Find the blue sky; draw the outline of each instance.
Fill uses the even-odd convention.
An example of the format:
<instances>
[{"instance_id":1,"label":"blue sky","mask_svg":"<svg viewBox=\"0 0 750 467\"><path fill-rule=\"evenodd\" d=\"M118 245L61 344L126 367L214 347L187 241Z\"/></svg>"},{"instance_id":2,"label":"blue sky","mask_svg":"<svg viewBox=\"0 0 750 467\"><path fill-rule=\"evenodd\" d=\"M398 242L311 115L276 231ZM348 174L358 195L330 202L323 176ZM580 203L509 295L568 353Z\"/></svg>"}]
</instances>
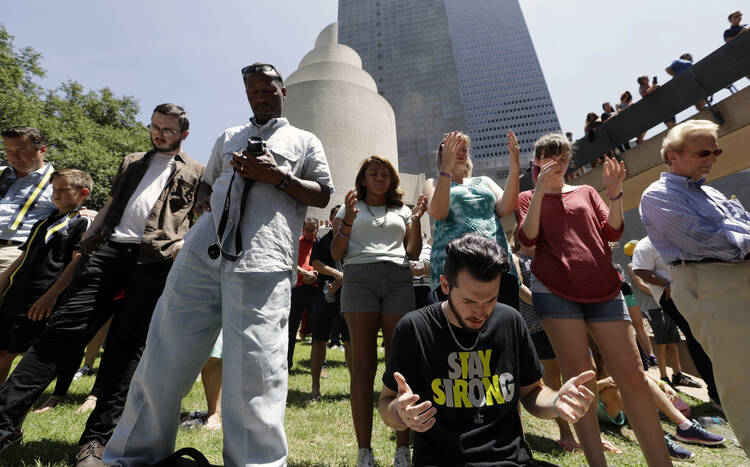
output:
<instances>
[{"instance_id":1,"label":"blue sky","mask_svg":"<svg viewBox=\"0 0 750 467\"><path fill-rule=\"evenodd\" d=\"M191 133L183 147L198 160L206 161L216 136L223 129L246 122L250 114L239 73L240 67L259 60L273 62L286 77L297 68L300 60L311 49L320 30L337 19L337 0L261 2L249 0L217 0L211 3L192 0L132 0L124 2L69 0L62 2L27 0L6 3L0 20L14 37L16 47L30 46L42 54L47 76L40 84L53 87L70 78L93 90L108 86L118 95L133 95L140 101L142 122L147 123L154 105L170 101L183 105L191 116ZM586 112L601 112L601 103L608 99L614 104L626 88L637 97L636 75L657 75L661 84L670 78L663 70L682 53L691 52L697 61L723 44L722 32L728 25L727 14L741 7L742 2L690 0L632 1L627 2L520 0L563 130L581 136ZM743 88L749 81L745 79L737 84ZM689 116L689 110L677 118Z\"/></svg>"}]
</instances>

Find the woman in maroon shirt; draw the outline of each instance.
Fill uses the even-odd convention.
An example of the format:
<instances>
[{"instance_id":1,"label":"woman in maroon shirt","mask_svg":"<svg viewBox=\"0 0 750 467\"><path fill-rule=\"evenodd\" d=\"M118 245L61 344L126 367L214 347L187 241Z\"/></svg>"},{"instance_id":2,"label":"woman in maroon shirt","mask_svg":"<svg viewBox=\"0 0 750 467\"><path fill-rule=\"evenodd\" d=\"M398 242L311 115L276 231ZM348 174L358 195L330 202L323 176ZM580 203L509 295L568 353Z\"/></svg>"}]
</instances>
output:
<instances>
[{"instance_id":1,"label":"woman in maroon shirt","mask_svg":"<svg viewBox=\"0 0 750 467\"><path fill-rule=\"evenodd\" d=\"M537 247L531 269L537 279L532 284L533 305L557 355L564 380L594 367L588 347L587 332L594 337L622 394L626 412L649 465L671 465L656 411L643 373L626 306L620 290L620 278L613 266L608 241L617 241L623 232L622 187L626 172L624 164L608 157L603 166L603 184L610 200L609 208L592 186L570 186L565 184L564 177L571 154L571 146L563 134L547 134L535 143L535 164L540 166L536 190L520 193L516 214L520 229L517 237L524 245ZM596 410L591 410L574 426L590 466L607 466L602 448ZM596 385L590 381L589 390L596 391Z\"/></svg>"}]
</instances>

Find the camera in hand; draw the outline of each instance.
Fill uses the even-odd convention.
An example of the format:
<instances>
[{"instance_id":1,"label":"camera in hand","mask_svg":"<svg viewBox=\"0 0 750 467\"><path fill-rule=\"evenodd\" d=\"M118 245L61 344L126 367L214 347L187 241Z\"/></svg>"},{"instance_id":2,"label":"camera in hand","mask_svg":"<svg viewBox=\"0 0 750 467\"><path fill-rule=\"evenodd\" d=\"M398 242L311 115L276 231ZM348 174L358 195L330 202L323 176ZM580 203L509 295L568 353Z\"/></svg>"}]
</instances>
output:
<instances>
[{"instance_id":1,"label":"camera in hand","mask_svg":"<svg viewBox=\"0 0 750 467\"><path fill-rule=\"evenodd\" d=\"M657 84L657 78L658 77L654 76L652 81L654 85Z\"/></svg>"},{"instance_id":2,"label":"camera in hand","mask_svg":"<svg viewBox=\"0 0 750 467\"><path fill-rule=\"evenodd\" d=\"M266 142L261 138L254 136L248 138L247 146L246 150L252 154L259 155L263 154L266 150Z\"/></svg>"},{"instance_id":3,"label":"camera in hand","mask_svg":"<svg viewBox=\"0 0 750 467\"><path fill-rule=\"evenodd\" d=\"M236 238L235 243L238 250L236 254L231 254L223 250L223 248L218 239L222 239L224 234L228 217L230 202L230 196L234 175L233 175L228 188L223 210L217 234L217 242L215 242L208 247L207 254L212 260L217 259L221 254L226 260L233 261L240 257L242 249L241 234L241 230L239 226L236 231ZM266 143L262 138L256 136L252 136L248 138L246 151L256 156L264 154L267 148ZM245 180L241 201L240 212L240 218L238 222L241 226L242 217L244 213L246 200L249 190L253 182L252 180Z\"/></svg>"}]
</instances>

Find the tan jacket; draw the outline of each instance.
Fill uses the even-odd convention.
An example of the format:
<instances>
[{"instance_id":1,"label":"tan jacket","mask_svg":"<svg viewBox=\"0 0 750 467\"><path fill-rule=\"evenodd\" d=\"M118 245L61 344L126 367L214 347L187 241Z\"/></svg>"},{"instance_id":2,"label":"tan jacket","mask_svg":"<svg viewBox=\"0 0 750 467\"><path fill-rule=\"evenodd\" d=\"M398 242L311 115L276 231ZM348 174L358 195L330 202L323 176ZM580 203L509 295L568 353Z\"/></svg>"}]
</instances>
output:
<instances>
[{"instance_id":1,"label":"tan jacket","mask_svg":"<svg viewBox=\"0 0 750 467\"><path fill-rule=\"evenodd\" d=\"M151 263L172 259L174 244L181 240L190 227L190 213L194 205L196 189L204 169L203 165L190 157L186 153L182 152L175 156L175 168L164 189L149 214L141 242L138 263ZM156 151L152 151L130 154L125 157L118 171L110 194L112 201L99 231L91 235L93 241L99 243L110 238L127 207L128 202L138 186L148 167L150 158Z\"/></svg>"}]
</instances>

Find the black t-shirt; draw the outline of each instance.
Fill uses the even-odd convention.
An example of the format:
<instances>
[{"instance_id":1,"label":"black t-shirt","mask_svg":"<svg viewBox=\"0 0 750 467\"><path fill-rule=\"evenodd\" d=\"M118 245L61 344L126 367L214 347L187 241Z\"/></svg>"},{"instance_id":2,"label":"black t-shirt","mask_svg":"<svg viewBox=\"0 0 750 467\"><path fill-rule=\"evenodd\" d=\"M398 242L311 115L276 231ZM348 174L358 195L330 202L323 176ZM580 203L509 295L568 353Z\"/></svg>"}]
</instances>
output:
<instances>
[{"instance_id":1,"label":"black t-shirt","mask_svg":"<svg viewBox=\"0 0 750 467\"><path fill-rule=\"evenodd\" d=\"M11 277L11 283L6 292L2 308L13 307L12 314L25 316L30 306L49 289L60 276L64 269L71 260L73 252L80 249L80 241L91 222L89 218L81 216L73 217L66 226L50 234L49 230L56 228L55 224L69 214L61 215L56 212L45 218L35 223L26 242L19 247L24 256L21 264Z\"/></svg>"},{"instance_id":2,"label":"black t-shirt","mask_svg":"<svg viewBox=\"0 0 750 467\"><path fill-rule=\"evenodd\" d=\"M331 245L333 238L333 229L323 236L317 239L311 251L310 261L311 265L313 261L318 260L322 262L326 265L335 269L339 269L336 261L332 258L331 251ZM319 274L317 282L319 288L322 290L326 281L335 281L334 277L323 274Z\"/></svg>"},{"instance_id":3,"label":"black t-shirt","mask_svg":"<svg viewBox=\"0 0 750 467\"><path fill-rule=\"evenodd\" d=\"M437 409L435 426L423 433L415 433L413 461L415 465L466 466L508 466L527 465L532 459L530 451L523 438L522 427L517 405L520 387L535 383L542 377L543 369L538 359L526 326L520 314L506 305L498 303L479 335L479 341L472 351L464 351L460 349L449 332L447 319L442 310L442 303L436 303L406 315L398 323L392 341L387 367L383 377L383 384L393 390L399 390L392 373L398 371L403 375L413 392L420 395L420 402L430 400ZM464 347L471 348L477 335L453 326L454 335Z\"/></svg>"},{"instance_id":4,"label":"black t-shirt","mask_svg":"<svg viewBox=\"0 0 750 467\"><path fill-rule=\"evenodd\" d=\"M729 38L733 38L740 34L740 33L744 27L747 27L747 25L734 25L729 27L726 31L725 29L723 36L725 41Z\"/></svg>"}]
</instances>

